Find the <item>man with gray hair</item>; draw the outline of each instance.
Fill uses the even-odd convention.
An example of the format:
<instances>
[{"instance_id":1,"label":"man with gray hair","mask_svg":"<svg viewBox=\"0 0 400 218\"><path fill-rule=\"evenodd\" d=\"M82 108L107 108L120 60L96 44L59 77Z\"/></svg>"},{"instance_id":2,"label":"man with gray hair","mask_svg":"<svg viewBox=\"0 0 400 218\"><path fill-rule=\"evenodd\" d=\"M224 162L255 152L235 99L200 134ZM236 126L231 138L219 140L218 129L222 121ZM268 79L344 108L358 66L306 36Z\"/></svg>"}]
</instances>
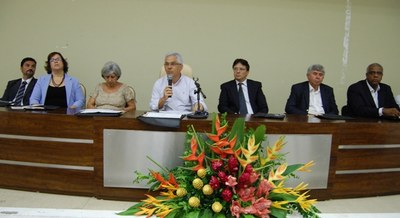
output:
<instances>
[{"instance_id":1,"label":"man with gray hair","mask_svg":"<svg viewBox=\"0 0 400 218\"><path fill-rule=\"evenodd\" d=\"M333 88L329 86L322 83L324 78L325 72L324 67L319 64L314 64L309 67L307 71L307 75L308 81L296 84L291 87L291 92L286 104L285 110L287 114L311 114L315 115L326 114L338 114L338 109L336 104L334 95Z\"/></svg>"},{"instance_id":2,"label":"man with gray hair","mask_svg":"<svg viewBox=\"0 0 400 218\"><path fill-rule=\"evenodd\" d=\"M195 94L196 86L193 79L181 74L181 71L183 67L183 61L182 57L179 53L173 52L165 55L164 66L165 72L166 70L166 75L158 79L153 86L152 95L150 103L150 109L154 111L177 111L184 112L197 111L198 107L197 100L197 95ZM202 96L200 94L200 111L207 111L206 105Z\"/></svg>"}]
</instances>

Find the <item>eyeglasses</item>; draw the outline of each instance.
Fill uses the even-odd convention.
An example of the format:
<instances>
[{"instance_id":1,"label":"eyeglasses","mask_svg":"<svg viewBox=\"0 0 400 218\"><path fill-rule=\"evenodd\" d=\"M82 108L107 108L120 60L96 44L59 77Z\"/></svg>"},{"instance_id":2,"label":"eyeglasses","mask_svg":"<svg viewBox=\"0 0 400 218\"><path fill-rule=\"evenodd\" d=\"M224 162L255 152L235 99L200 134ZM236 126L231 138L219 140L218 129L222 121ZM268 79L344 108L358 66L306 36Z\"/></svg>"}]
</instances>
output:
<instances>
[{"instance_id":1,"label":"eyeglasses","mask_svg":"<svg viewBox=\"0 0 400 218\"><path fill-rule=\"evenodd\" d=\"M247 69L246 68L238 67L234 67L233 70L236 71L247 71Z\"/></svg>"},{"instance_id":2,"label":"eyeglasses","mask_svg":"<svg viewBox=\"0 0 400 218\"><path fill-rule=\"evenodd\" d=\"M50 62L60 62L61 60L61 58L52 58L51 57Z\"/></svg>"},{"instance_id":3,"label":"eyeglasses","mask_svg":"<svg viewBox=\"0 0 400 218\"><path fill-rule=\"evenodd\" d=\"M166 62L165 61L164 66L173 66L173 67L178 65L182 65L180 63L174 62L170 63Z\"/></svg>"},{"instance_id":4,"label":"eyeglasses","mask_svg":"<svg viewBox=\"0 0 400 218\"><path fill-rule=\"evenodd\" d=\"M381 75L384 73L381 71L368 71L367 73L370 75L377 74L377 75Z\"/></svg>"}]
</instances>

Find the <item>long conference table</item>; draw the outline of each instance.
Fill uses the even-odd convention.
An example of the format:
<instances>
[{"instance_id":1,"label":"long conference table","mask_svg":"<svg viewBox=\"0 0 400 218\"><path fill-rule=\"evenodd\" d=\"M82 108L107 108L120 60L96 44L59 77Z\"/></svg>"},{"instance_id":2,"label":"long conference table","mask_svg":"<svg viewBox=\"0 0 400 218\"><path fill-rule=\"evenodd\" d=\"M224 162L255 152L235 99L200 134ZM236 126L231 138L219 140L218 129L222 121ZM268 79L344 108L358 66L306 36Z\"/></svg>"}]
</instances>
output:
<instances>
[{"instance_id":1,"label":"long conference table","mask_svg":"<svg viewBox=\"0 0 400 218\"><path fill-rule=\"evenodd\" d=\"M12 189L52 193L91 196L102 199L110 199L136 201L144 198L144 194L149 192L144 186L129 186L133 182L119 176L127 174L133 177L134 169L147 169L151 163L142 161L148 155L154 155L163 163L178 164L184 142L165 139L179 139L184 137L188 125L193 125L198 132L210 132L212 117L205 119L183 119L179 128L160 127L144 123L136 118L145 112L139 111L126 113L119 117L80 117L73 115L78 111L61 109L49 111L17 111L2 107L0 111L0 187ZM310 180L321 180L325 185L317 185L310 190L311 196L320 200L400 194L400 122L376 119L326 120L308 116L288 115L282 120L257 118L247 115L245 118L248 128L255 128L260 125L266 125L268 135L288 135L296 155L307 154L320 155L321 162L326 162L326 168L322 168L322 174ZM304 149L310 139L316 141L311 149ZM231 123L241 115L229 115L228 119ZM319 145L320 141L325 144L320 154ZM164 142L170 144L168 148L162 146ZM126 164L134 168L124 169Z\"/></svg>"}]
</instances>

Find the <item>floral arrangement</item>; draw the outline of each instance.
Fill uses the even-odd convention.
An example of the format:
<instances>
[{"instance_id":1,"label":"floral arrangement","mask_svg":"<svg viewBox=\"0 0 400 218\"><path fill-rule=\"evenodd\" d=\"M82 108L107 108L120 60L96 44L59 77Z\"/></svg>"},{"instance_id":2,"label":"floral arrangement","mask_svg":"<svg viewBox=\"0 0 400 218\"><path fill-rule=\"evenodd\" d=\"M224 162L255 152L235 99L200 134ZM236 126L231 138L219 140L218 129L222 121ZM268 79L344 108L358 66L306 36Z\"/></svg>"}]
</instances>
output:
<instances>
[{"instance_id":1,"label":"floral arrangement","mask_svg":"<svg viewBox=\"0 0 400 218\"><path fill-rule=\"evenodd\" d=\"M285 179L295 176L294 172L299 170L306 171L313 165L313 160L306 164L287 165L283 154L279 153L285 144L284 137L280 137L273 146L260 146L265 139L266 126L262 125L254 129L246 129L244 119L237 118L229 132L226 114L222 114L220 119L218 115L214 114L211 133L198 133L193 126L189 126L186 136L185 151L182 157L184 161L183 165L170 170L160 166L161 172L150 171L148 175L136 172L137 177L136 182L146 180L151 184L151 190L158 190L160 194L156 197L147 194L147 199L118 214L120 215L153 216L169 218L180 217L206 218L213 217L221 218L228 217L244 218L267 217L281 218L296 212L305 217L318 217L319 210L314 206L316 199L308 199L307 184L300 183L297 187L289 188L284 186Z\"/></svg>"}]
</instances>

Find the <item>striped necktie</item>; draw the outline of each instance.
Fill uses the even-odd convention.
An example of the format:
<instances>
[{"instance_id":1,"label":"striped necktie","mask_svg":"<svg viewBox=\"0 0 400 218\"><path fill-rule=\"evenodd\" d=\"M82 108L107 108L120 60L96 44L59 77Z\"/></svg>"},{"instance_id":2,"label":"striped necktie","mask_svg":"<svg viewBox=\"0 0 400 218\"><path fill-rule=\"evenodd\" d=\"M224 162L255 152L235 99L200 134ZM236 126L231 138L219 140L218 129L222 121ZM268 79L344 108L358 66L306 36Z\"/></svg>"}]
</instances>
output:
<instances>
[{"instance_id":1,"label":"striped necktie","mask_svg":"<svg viewBox=\"0 0 400 218\"><path fill-rule=\"evenodd\" d=\"M240 105L239 113L242 114L246 114L248 113L245 99L242 87L243 83L239 83L239 107Z\"/></svg>"},{"instance_id":2,"label":"striped necktie","mask_svg":"<svg viewBox=\"0 0 400 218\"><path fill-rule=\"evenodd\" d=\"M27 83L26 81L23 81L20 86L17 93L14 103L16 104L14 105L21 105L21 102L24 96L25 88L25 87Z\"/></svg>"}]
</instances>

